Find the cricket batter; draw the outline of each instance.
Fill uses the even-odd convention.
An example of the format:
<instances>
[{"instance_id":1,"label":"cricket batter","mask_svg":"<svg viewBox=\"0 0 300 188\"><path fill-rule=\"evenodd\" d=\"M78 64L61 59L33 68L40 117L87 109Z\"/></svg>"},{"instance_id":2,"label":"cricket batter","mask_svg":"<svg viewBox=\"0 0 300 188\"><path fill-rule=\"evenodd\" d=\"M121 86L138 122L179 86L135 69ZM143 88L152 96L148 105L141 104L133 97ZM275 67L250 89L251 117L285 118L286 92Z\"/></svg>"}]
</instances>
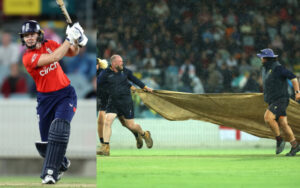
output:
<instances>
[{"instance_id":1,"label":"cricket batter","mask_svg":"<svg viewBox=\"0 0 300 188\"><path fill-rule=\"evenodd\" d=\"M104 142L100 149L100 155L110 155L110 150L109 143L111 135L111 126L116 116L124 116L124 119L126 127L134 132L139 133L144 140L148 148L150 148L154 145L149 131L143 131L140 125L134 123L134 114L133 103L130 90L131 84L127 81L129 80L131 81L148 92L152 92L152 89L147 87L147 86L133 75L131 71L123 67L123 58L119 55L113 55L110 60L111 66L103 71L101 73L98 77L98 84L99 88L104 90L109 93L109 97L107 106L103 134L104 138Z\"/></svg>"},{"instance_id":2,"label":"cricket batter","mask_svg":"<svg viewBox=\"0 0 300 188\"><path fill-rule=\"evenodd\" d=\"M80 46L86 46L87 39L84 35L83 30L79 23L75 23L72 27L68 27L66 31L67 36L65 41L61 45L52 40L44 40L44 36L39 24L35 20L31 20L24 23L19 34L23 43L27 48L27 49L23 56L23 63L26 69L33 79L36 85L37 93L37 115L39 119L39 127L41 140L45 147L39 147L42 145L37 143L37 148L44 160L42 171L40 176L43 184L55 184L61 177L64 171L66 171L70 165L70 161L65 156L70 134L70 123L75 113L77 106L77 97L74 88L70 85L70 81L62 69L58 61L62 59L65 56L74 56L78 54L79 50L77 43L78 41Z\"/></svg>"},{"instance_id":3,"label":"cricket batter","mask_svg":"<svg viewBox=\"0 0 300 188\"><path fill-rule=\"evenodd\" d=\"M265 122L269 125L275 137L277 142L276 149L276 154L280 154L284 150L285 142L281 136L279 126L281 127L283 131L286 135L286 140L290 142L291 146L291 151L285 155L288 156L295 156L300 150L300 146L297 142L291 128L288 124L286 110L289 104L289 99L287 79L291 80L295 93L295 99L298 100L300 99L300 93L298 80L294 74L282 66L277 60L278 55L274 54L273 50L268 48L269 49L263 49L257 56L261 58L262 64L262 75L264 91L264 98L265 102L269 104L269 106L265 113L264 118Z\"/></svg>"}]
</instances>

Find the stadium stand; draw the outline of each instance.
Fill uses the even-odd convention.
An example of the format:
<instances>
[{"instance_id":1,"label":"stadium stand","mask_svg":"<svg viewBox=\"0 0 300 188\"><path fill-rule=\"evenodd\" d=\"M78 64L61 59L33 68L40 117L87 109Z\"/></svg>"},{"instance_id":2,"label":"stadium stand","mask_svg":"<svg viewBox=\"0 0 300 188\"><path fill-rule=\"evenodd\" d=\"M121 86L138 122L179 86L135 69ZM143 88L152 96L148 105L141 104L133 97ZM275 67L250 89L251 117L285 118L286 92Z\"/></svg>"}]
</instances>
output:
<instances>
[{"instance_id":1,"label":"stadium stand","mask_svg":"<svg viewBox=\"0 0 300 188\"><path fill-rule=\"evenodd\" d=\"M121 1L102 1L98 20L98 34L97 38L98 56L108 58L115 53L121 54L125 59L128 67L132 70L144 80L151 80L155 89L163 89L187 92L202 93L242 92L262 92L260 69L261 64L256 54L260 49L271 47L279 56L279 61L291 70L300 73L300 53L299 36L300 23L299 2L295 0L283 1L242 1L234 0L202 1L158 0L154 1L134 0L129 2ZM112 16L100 16L109 14Z\"/></svg>"}]
</instances>

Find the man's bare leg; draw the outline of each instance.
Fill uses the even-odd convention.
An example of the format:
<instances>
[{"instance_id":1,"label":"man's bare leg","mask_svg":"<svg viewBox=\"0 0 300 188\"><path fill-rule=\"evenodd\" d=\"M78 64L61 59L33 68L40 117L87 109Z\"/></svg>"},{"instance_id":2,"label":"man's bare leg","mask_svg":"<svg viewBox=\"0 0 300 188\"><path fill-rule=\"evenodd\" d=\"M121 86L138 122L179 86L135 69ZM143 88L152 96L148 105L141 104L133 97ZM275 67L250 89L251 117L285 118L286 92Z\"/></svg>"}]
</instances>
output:
<instances>
[{"instance_id":1,"label":"man's bare leg","mask_svg":"<svg viewBox=\"0 0 300 188\"><path fill-rule=\"evenodd\" d=\"M278 121L279 124L282 129L286 135L286 140L290 142L292 146L293 146L292 142L295 141L296 141L295 138L294 134L291 128L288 124L287 117L285 116L281 116Z\"/></svg>"},{"instance_id":2,"label":"man's bare leg","mask_svg":"<svg viewBox=\"0 0 300 188\"><path fill-rule=\"evenodd\" d=\"M281 126L282 130L285 132L287 139L287 141L289 141L291 145L291 150L290 152L285 155L287 156L295 156L297 152L299 152L300 151L300 147L298 143L295 138L294 134L291 128L288 124L287 117L285 116L281 116L278 121L280 126Z\"/></svg>"},{"instance_id":3,"label":"man's bare leg","mask_svg":"<svg viewBox=\"0 0 300 188\"><path fill-rule=\"evenodd\" d=\"M285 146L285 142L282 137L281 138L279 124L277 123L275 114L274 114L268 109L267 109L264 116L265 123L270 126L271 129L275 137L277 142L276 147L276 154L280 154L284 149Z\"/></svg>"},{"instance_id":4,"label":"man's bare leg","mask_svg":"<svg viewBox=\"0 0 300 188\"><path fill-rule=\"evenodd\" d=\"M143 130L139 124L135 124L134 119L125 119L125 122L127 126L130 130L134 131L141 135L144 139L148 148L151 148L153 145L153 141L151 137L151 135L149 131L143 131Z\"/></svg>"},{"instance_id":5,"label":"man's bare leg","mask_svg":"<svg viewBox=\"0 0 300 188\"><path fill-rule=\"evenodd\" d=\"M112 113L106 113L104 125L103 132L104 142L101 147L100 150L99 154L102 155L109 156L110 154L110 148L109 143L112 132L112 131L111 127L114 120L117 115L118 114Z\"/></svg>"},{"instance_id":6,"label":"man's bare leg","mask_svg":"<svg viewBox=\"0 0 300 188\"><path fill-rule=\"evenodd\" d=\"M132 132L135 137L136 141L136 145L138 149L141 149L143 146L143 142L141 134L138 133L138 132L131 129L126 125L125 118L124 116L118 116L119 120L122 125L123 126L125 127ZM137 124L137 126L141 126L139 125Z\"/></svg>"},{"instance_id":7,"label":"man's bare leg","mask_svg":"<svg viewBox=\"0 0 300 188\"><path fill-rule=\"evenodd\" d=\"M103 135L103 129L105 120L106 112L104 111L99 111L98 116L97 122L98 126L97 128L99 140L100 140L101 146L99 147L97 147L96 154L99 155L101 154L101 147L104 142Z\"/></svg>"},{"instance_id":8,"label":"man's bare leg","mask_svg":"<svg viewBox=\"0 0 300 188\"><path fill-rule=\"evenodd\" d=\"M103 142L103 129L105 120L106 112L104 111L99 111L98 115L97 124L98 122L98 127L97 131L98 129L98 133L99 139L101 144L103 144L104 140Z\"/></svg>"},{"instance_id":9,"label":"man's bare leg","mask_svg":"<svg viewBox=\"0 0 300 188\"><path fill-rule=\"evenodd\" d=\"M108 145L111 137L112 132L112 128L111 127L113 122L117 115L118 114L112 113L106 113L105 121L104 126L103 133L104 143L107 144L108 142Z\"/></svg>"},{"instance_id":10,"label":"man's bare leg","mask_svg":"<svg viewBox=\"0 0 300 188\"><path fill-rule=\"evenodd\" d=\"M264 116L265 123L270 126L270 127L272 131L275 136L280 136L280 131L279 126L276 120L276 117L271 111L267 109Z\"/></svg>"}]
</instances>

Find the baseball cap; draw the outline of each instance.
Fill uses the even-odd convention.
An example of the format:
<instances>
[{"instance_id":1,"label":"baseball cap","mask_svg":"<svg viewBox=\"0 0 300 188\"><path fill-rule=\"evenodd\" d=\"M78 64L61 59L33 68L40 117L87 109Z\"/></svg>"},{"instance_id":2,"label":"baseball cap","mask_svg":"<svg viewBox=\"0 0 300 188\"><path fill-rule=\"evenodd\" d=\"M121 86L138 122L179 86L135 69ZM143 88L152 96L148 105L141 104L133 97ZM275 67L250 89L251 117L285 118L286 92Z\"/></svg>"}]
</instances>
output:
<instances>
[{"instance_id":1,"label":"baseball cap","mask_svg":"<svg viewBox=\"0 0 300 188\"><path fill-rule=\"evenodd\" d=\"M261 58L268 57L274 58L279 56L277 55L275 55L272 49L268 48L266 49L261 50L261 53L260 53L256 55Z\"/></svg>"}]
</instances>

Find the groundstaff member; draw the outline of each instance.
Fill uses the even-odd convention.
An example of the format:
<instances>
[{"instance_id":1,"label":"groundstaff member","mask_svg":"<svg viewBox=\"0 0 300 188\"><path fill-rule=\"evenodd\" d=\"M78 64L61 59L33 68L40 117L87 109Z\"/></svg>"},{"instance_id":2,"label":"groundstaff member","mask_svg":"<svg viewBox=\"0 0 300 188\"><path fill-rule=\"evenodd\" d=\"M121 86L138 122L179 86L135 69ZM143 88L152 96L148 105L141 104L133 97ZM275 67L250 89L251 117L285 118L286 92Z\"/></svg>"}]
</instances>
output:
<instances>
[{"instance_id":1,"label":"groundstaff member","mask_svg":"<svg viewBox=\"0 0 300 188\"><path fill-rule=\"evenodd\" d=\"M117 55L113 55L110 60L111 62L111 66L100 73L98 80L98 86L102 89L109 93L109 97L107 106L103 132L104 138L104 144L102 144L99 154L102 155L110 155L110 150L109 143L111 135L111 126L116 116L124 116L125 125L131 130L139 134L144 139L146 144L148 148L152 148L153 142L149 131L143 131L140 125L134 123L134 114L133 103L130 89L131 85L128 80L139 86L141 88L148 92L152 92L152 89L148 87L133 75L131 71L123 67L123 60L121 56Z\"/></svg>"},{"instance_id":2,"label":"groundstaff member","mask_svg":"<svg viewBox=\"0 0 300 188\"><path fill-rule=\"evenodd\" d=\"M257 56L261 58L262 64L262 73L264 93L264 100L269 106L265 113L264 118L267 125L269 125L277 141L276 150L276 154L280 154L284 149L285 143L280 133L280 126L286 136L286 140L290 142L291 146L291 151L285 155L288 156L295 156L298 151L300 151L300 147L295 138L293 132L291 128L288 124L286 109L288 107L289 101L288 86L287 79L291 80L295 93L295 99L298 100L300 99L300 93L298 81L295 75L291 72L282 66L277 60L277 55L275 55L272 49L263 49Z\"/></svg>"},{"instance_id":3,"label":"groundstaff member","mask_svg":"<svg viewBox=\"0 0 300 188\"><path fill-rule=\"evenodd\" d=\"M67 36L65 41L61 45L51 40L44 40L43 32L40 28L40 26L34 19L23 23L20 35L22 42L27 48L27 49L23 56L23 63L26 69L33 79L36 85L37 93L37 113L39 120L39 129L42 142L36 143L37 148L41 156L45 158L42 169L41 176L43 184L55 184L61 177L64 171L66 171L70 165L70 161L65 156L70 134L70 124L76 110L77 104L77 97L74 88L70 85L70 81L63 71L58 61L62 59L65 56L74 56L78 54L79 50L77 43L77 39L80 45L85 46L87 42L87 38L83 35L83 30L78 22L71 27L68 27L66 32Z\"/></svg>"},{"instance_id":4,"label":"groundstaff member","mask_svg":"<svg viewBox=\"0 0 300 188\"><path fill-rule=\"evenodd\" d=\"M98 119L97 124L98 122L98 134L101 145L104 144L103 135L103 129L105 120L107 103L108 103L109 93L103 89L102 90L100 86L101 85L97 86L97 103ZM136 132L135 132L132 130L127 126L126 127L124 116L118 116L119 120L122 125L130 130L134 135L136 139L136 145L138 149L141 149L143 145L143 141L141 135ZM97 58L97 76L99 76L102 71L108 67L108 63L107 61L103 59ZM101 147L97 147L97 152L96 150L97 155L100 155L101 153ZM135 90L135 86L131 86L131 90Z\"/></svg>"}]
</instances>

